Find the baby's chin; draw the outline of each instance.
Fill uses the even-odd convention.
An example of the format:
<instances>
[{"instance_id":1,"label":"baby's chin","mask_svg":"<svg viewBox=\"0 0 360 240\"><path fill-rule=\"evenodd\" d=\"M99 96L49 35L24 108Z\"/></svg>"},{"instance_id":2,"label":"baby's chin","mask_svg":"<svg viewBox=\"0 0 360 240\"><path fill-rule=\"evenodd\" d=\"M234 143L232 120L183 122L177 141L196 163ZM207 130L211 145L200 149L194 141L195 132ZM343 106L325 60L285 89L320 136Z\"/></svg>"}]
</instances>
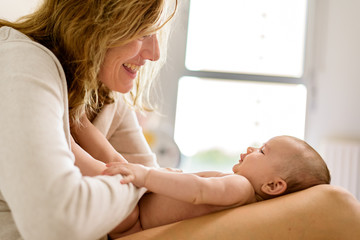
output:
<instances>
[{"instance_id":1,"label":"baby's chin","mask_svg":"<svg viewBox=\"0 0 360 240\"><path fill-rule=\"evenodd\" d=\"M239 165L241 164L237 163L239 164L235 164L232 168L233 173L237 173L239 169Z\"/></svg>"}]
</instances>

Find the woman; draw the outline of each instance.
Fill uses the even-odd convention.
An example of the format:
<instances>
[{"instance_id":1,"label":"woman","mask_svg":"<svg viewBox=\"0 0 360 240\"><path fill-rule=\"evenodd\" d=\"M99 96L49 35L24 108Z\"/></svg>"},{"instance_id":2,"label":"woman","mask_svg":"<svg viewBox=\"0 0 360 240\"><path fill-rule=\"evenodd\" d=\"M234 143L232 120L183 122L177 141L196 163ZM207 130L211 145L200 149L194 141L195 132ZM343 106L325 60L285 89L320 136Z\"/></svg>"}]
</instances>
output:
<instances>
[{"instance_id":1,"label":"woman","mask_svg":"<svg viewBox=\"0 0 360 240\"><path fill-rule=\"evenodd\" d=\"M130 214L144 191L133 187L120 185L120 176L106 176L84 177L74 165L74 157L70 149L71 141L70 126L79 126L81 117L85 114L123 156L130 162L135 162L150 166L156 166L156 161L141 133L133 111L128 105L141 109L146 109L150 106L147 102L150 84L159 65L149 64L160 59L160 48L164 47L163 38L164 26L173 16L177 5L177 1L168 7L169 0L110 0L104 1L83 0L45 0L38 10L14 24L0 19L0 95L2 96L0 122L0 239L97 239L102 237ZM126 99L113 92L129 93ZM94 168L100 164L95 160L87 164L94 164Z\"/></svg>"}]
</instances>

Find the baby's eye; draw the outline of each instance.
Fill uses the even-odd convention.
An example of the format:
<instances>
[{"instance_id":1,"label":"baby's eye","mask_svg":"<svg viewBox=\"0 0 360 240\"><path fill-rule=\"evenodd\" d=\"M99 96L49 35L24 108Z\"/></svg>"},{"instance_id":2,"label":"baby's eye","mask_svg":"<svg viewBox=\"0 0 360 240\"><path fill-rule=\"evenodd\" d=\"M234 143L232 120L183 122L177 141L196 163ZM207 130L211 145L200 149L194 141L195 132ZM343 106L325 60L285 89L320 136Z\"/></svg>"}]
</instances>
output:
<instances>
[{"instance_id":1,"label":"baby's eye","mask_svg":"<svg viewBox=\"0 0 360 240\"><path fill-rule=\"evenodd\" d=\"M264 153L263 148L260 148L259 150L263 155Z\"/></svg>"}]
</instances>

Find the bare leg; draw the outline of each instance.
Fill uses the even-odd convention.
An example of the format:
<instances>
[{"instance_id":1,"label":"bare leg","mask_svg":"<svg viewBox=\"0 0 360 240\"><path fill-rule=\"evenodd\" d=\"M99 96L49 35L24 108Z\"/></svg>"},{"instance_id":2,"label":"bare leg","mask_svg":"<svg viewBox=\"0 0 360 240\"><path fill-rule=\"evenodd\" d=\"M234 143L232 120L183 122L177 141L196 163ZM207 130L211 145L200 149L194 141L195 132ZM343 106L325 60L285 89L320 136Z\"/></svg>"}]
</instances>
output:
<instances>
[{"instance_id":1,"label":"bare leg","mask_svg":"<svg viewBox=\"0 0 360 240\"><path fill-rule=\"evenodd\" d=\"M123 221L109 233L109 236L113 239L118 238L122 236L128 235L142 230L139 218L139 208L140 207L136 206L132 213Z\"/></svg>"},{"instance_id":2,"label":"bare leg","mask_svg":"<svg viewBox=\"0 0 360 240\"><path fill-rule=\"evenodd\" d=\"M123 232L119 233L112 231L109 235L111 239L115 239L123 237L137 232L142 231L142 226L141 228L140 220L138 220L131 228Z\"/></svg>"}]
</instances>

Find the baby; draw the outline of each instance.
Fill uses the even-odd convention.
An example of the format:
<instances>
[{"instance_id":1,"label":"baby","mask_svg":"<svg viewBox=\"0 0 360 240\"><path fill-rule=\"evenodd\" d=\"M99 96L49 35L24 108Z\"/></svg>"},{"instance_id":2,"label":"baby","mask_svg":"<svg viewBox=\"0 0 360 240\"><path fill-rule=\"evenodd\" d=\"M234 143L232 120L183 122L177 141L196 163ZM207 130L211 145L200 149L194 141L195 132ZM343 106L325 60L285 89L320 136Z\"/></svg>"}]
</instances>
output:
<instances>
[{"instance_id":1,"label":"baby","mask_svg":"<svg viewBox=\"0 0 360 240\"><path fill-rule=\"evenodd\" d=\"M320 184L330 184L330 174L326 164L321 157L312 147L302 140L289 136L279 136L271 139L260 148L249 147L246 153L241 154L239 162L234 165L232 169L234 174L228 174L217 172L187 173L171 172L158 169L145 167L137 164L123 163L110 163L104 173L110 175L121 174L125 177L121 180L123 184L132 183L138 187L144 187L154 194L146 195L139 201L139 216L133 226L137 228L132 230L138 231L202 215L221 210L269 199L286 194L298 191Z\"/></svg>"},{"instance_id":2,"label":"baby","mask_svg":"<svg viewBox=\"0 0 360 240\"><path fill-rule=\"evenodd\" d=\"M260 148L248 147L247 152L240 155L240 160L232 168L234 174L217 172L184 173L158 168L151 168L138 164L127 163L124 159L110 151L115 151L102 135L85 117L82 121L83 126L87 127L86 146L80 146L91 155L96 155L98 159L108 163L106 169L101 165L99 169L104 170L103 174L110 175L123 174L122 184L131 183L138 187L146 187L149 192L140 199L139 203L130 216L117 226L110 234L113 238L122 236L146 229L226 209L272 198L301 190L320 184L330 184L330 174L326 164L321 157L312 147L302 140L289 136L278 136L271 139ZM76 130L72 132L75 139L83 139L82 131ZM78 165L82 172L90 172L86 163ZM76 159L84 157L79 152L77 148L72 148ZM118 160L106 159L115 155Z\"/></svg>"}]
</instances>

